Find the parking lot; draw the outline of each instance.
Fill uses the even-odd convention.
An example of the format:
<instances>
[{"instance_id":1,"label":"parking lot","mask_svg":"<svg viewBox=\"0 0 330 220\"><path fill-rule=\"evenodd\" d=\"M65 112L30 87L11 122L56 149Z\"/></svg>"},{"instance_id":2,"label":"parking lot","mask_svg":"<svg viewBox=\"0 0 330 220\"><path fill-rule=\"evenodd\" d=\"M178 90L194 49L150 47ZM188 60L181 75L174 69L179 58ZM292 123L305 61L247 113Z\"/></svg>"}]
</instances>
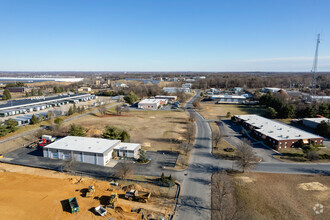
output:
<instances>
[{"instance_id":1,"label":"parking lot","mask_svg":"<svg viewBox=\"0 0 330 220\"><path fill-rule=\"evenodd\" d=\"M246 135L242 135L242 128L240 125L233 123L230 119L221 121L223 122L218 124L220 131L225 137L224 138L227 142L234 146L236 146L240 144L243 138L248 138ZM256 155L258 155L262 160L262 162L281 162L272 156L277 155L277 153L271 149L265 146L262 141L260 141L253 139L249 138L250 141Z\"/></svg>"},{"instance_id":2,"label":"parking lot","mask_svg":"<svg viewBox=\"0 0 330 220\"><path fill-rule=\"evenodd\" d=\"M120 162L126 162L126 160L120 161L122 160L116 161L118 163L112 167L102 166L91 164L75 162L69 166L67 160L44 158L42 150L39 150L35 148L31 149L25 148L20 148L4 155L4 157L0 159L1 162L20 165L54 170L58 171L62 171L66 170L73 171L85 174L91 176L111 176L115 174L116 168ZM135 163L135 175L160 175L162 171L164 166L169 167L174 167L178 157L177 153L165 151L157 151L153 152L149 151L146 155L152 160L147 164L141 164Z\"/></svg>"}]
</instances>

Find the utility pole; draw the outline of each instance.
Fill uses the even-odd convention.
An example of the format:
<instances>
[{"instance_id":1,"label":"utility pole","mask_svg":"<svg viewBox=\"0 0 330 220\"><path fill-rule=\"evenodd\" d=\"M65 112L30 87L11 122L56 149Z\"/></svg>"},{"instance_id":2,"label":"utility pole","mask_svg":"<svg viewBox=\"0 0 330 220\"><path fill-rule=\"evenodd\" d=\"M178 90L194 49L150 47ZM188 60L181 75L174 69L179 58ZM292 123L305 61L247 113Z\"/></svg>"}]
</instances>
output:
<instances>
[{"instance_id":1,"label":"utility pole","mask_svg":"<svg viewBox=\"0 0 330 220\"><path fill-rule=\"evenodd\" d=\"M320 40L320 34L317 35L317 40L315 53L313 65L311 72L313 73L313 77L312 90L312 95L316 96L316 74L317 70L318 56L318 51Z\"/></svg>"}]
</instances>

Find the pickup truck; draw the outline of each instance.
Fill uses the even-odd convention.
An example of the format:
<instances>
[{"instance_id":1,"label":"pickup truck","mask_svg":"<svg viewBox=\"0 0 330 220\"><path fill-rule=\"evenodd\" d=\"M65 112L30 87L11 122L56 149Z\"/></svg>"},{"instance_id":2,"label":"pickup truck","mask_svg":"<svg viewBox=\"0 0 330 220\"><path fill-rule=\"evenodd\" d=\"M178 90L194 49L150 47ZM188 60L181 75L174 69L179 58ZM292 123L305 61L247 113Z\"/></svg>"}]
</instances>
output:
<instances>
[{"instance_id":1,"label":"pickup truck","mask_svg":"<svg viewBox=\"0 0 330 220\"><path fill-rule=\"evenodd\" d=\"M127 199L131 201L136 201L146 203L150 197L151 195L152 194L148 192L138 191L133 189L131 190L126 192L125 195L125 199Z\"/></svg>"}]
</instances>

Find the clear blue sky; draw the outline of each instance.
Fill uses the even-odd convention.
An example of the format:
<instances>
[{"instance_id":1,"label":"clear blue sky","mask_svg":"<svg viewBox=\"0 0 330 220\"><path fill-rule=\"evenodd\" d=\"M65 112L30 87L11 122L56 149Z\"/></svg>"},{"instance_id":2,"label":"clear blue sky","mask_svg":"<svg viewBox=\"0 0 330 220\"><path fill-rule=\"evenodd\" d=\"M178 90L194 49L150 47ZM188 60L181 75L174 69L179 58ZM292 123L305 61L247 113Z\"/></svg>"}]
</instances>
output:
<instances>
[{"instance_id":1,"label":"clear blue sky","mask_svg":"<svg viewBox=\"0 0 330 220\"><path fill-rule=\"evenodd\" d=\"M27 0L0 0L0 70L23 71L141 71L311 71L317 33L321 33L321 41L319 53L319 71L330 71L330 0L324 0L168 0Z\"/></svg>"}]
</instances>

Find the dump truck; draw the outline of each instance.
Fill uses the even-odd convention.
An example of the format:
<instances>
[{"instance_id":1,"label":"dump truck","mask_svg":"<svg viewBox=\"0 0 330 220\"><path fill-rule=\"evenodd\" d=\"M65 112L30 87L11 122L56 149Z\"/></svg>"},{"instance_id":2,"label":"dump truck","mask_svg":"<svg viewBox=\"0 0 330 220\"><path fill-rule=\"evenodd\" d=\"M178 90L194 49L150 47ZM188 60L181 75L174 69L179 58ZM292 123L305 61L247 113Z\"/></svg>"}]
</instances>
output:
<instances>
[{"instance_id":1,"label":"dump truck","mask_svg":"<svg viewBox=\"0 0 330 220\"><path fill-rule=\"evenodd\" d=\"M126 192L125 195L125 199L127 199L131 201L136 201L146 203L150 197L151 195L151 193L147 192L139 191L132 189L131 190Z\"/></svg>"},{"instance_id":2,"label":"dump truck","mask_svg":"<svg viewBox=\"0 0 330 220\"><path fill-rule=\"evenodd\" d=\"M96 212L100 215L103 216L107 214L107 210L100 205L100 206L94 208L95 212Z\"/></svg>"},{"instance_id":3,"label":"dump truck","mask_svg":"<svg viewBox=\"0 0 330 220\"><path fill-rule=\"evenodd\" d=\"M106 208L113 208L113 209L115 208L115 204L118 200L118 194L116 193L112 193L109 198L108 204L107 204Z\"/></svg>"},{"instance_id":4,"label":"dump truck","mask_svg":"<svg viewBox=\"0 0 330 220\"><path fill-rule=\"evenodd\" d=\"M88 190L86 193L86 197L88 198L93 196L95 192L95 187L94 186L90 186L89 185Z\"/></svg>"},{"instance_id":5,"label":"dump truck","mask_svg":"<svg viewBox=\"0 0 330 220\"><path fill-rule=\"evenodd\" d=\"M71 213L79 212L79 207L76 197L75 197L68 199L69 205L71 209Z\"/></svg>"}]
</instances>

